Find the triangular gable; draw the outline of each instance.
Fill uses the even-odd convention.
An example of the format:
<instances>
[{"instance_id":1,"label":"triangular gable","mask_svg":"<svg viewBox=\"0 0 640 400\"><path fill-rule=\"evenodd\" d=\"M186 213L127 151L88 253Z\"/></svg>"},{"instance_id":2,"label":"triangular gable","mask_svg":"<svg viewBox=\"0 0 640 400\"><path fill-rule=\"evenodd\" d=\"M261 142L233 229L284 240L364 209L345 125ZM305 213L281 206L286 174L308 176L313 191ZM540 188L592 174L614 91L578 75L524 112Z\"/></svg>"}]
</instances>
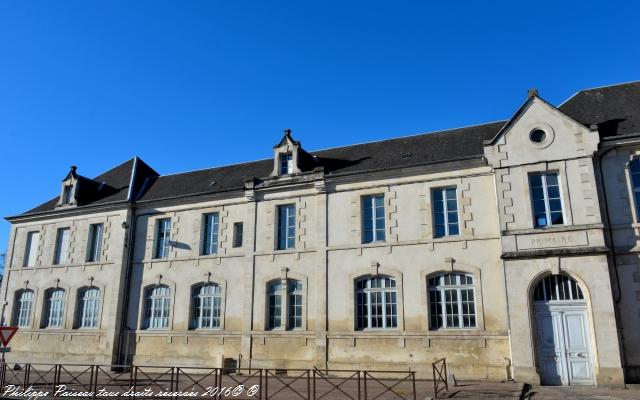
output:
<instances>
[{"instance_id":1,"label":"triangular gable","mask_svg":"<svg viewBox=\"0 0 640 400\"><path fill-rule=\"evenodd\" d=\"M500 130L493 138L482 142L486 146L490 146L496 144L498 140L508 132L526 112L535 101L536 99L575 123L587 129L590 128L573 118L542 98L536 95L533 95L528 97L528 98L516 112Z\"/></svg>"}]
</instances>

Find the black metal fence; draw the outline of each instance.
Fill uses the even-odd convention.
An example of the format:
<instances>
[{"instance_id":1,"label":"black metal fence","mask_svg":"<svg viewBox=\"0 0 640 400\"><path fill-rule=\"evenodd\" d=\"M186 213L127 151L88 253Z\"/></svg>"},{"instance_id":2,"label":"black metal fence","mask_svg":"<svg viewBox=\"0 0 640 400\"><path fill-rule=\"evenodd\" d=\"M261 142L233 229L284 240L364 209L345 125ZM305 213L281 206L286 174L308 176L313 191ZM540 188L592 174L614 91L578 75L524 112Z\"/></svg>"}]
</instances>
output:
<instances>
[{"instance_id":1,"label":"black metal fence","mask_svg":"<svg viewBox=\"0 0 640 400\"><path fill-rule=\"evenodd\" d=\"M432 364L433 378L434 394L434 398L437 399L440 392L444 391L448 391L448 380L446 360L447 359L443 358L433 363Z\"/></svg>"},{"instance_id":2,"label":"black metal fence","mask_svg":"<svg viewBox=\"0 0 640 400\"><path fill-rule=\"evenodd\" d=\"M219 368L143 366L48 364L12 364L0 366L0 385L3 396L15 396L20 391L39 391L48 393L38 398L61 397L104 398L155 398L174 399L186 397L225 398L263 400L281 399L326 400L340 399L351 400L417 400L415 371L385 371L278 369L235 368L231 370Z\"/></svg>"}]
</instances>

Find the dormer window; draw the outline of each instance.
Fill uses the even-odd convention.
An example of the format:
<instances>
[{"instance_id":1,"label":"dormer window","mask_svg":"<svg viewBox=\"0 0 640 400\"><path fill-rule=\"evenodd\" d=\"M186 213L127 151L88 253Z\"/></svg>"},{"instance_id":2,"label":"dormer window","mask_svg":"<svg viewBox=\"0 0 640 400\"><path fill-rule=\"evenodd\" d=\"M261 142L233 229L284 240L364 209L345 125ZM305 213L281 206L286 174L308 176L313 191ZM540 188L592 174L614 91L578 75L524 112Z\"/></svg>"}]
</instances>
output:
<instances>
[{"instance_id":1,"label":"dormer window","mask_svg":"<svg viewBox=\"0 0 640 400\"><path fill-rule=\"evenodd\" d=\"M73 187L72 185L65 185L63 189L62 201L61 204L69 204L71 203Z\"/></svg>"},{"instance_id":2,"label":"dormer window","mask_svg":"<svg viewBox=\"0 0 640 400\"><path fill-rule=\"evenodd\" d=\"M293 158L291 153L283 153L285 154L280 154L280 161L279 166L280 164L279 172L280 170L280 175L287 175L292 173L293 171Z\"/></svg>"}]
</instances>

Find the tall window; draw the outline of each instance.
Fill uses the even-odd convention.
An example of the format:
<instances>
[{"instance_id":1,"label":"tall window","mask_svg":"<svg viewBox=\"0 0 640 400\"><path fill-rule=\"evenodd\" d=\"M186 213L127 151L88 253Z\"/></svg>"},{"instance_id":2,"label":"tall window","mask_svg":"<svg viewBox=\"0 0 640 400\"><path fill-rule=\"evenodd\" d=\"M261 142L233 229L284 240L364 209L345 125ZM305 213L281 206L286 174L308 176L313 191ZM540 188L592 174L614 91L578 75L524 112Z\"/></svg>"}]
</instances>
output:
<instances>
[{"instance_id":1,"label":"tall window","mask_svg":"<svg viewBox=\"0 0 640 400\"><path fill-rule=\"evenodd\" d=\"M363 235L362 239L363 243L368 243L385 240L385 221L384 198L384 194L380 194L374 195L363 196L361 200L362 204L362 222Z\"/></svg>"},{"instance_id":2,"label":"tall window","mask_svg":"<svg viewBox=\"0 0 640 400\"><path fill-rule=\"evenodd\" d=\"M25 267L30 267L35 266L36 262L38 245L39 239L39 232L33 231L35 232L28 232L27 237L25 255L23 265Z\"/></svg>"},{"instance_id":3,"label":"tall window","mask_svg":"<svg viewBox=\"0 0 640 400\"><path fill-rule=\"evenodd\" d=\"M443 188L433 189L432 193L433 203L434 233L434 237L441 237L459 234L458 212L456 191L456 187L451 187L447 188Z\"/></svg>"},{"instance_id":4,"label":"tall window","mask_svg":"<svg viewBox=\"0 0 640 400\"><path fill-rule=\"evenodd\" d=\"M34 297L34 291L26 289L16 292L15 298L13 320L13 325L20 327L29 327L31 323L31 319L33 307Z\"/></svg>"},{"instance_id":5,"label":"tall window","mask_svg":"<svg viewBox=\"0 0 640 400\"><path fill-rule=\"evenodd\" d=\"M535 228L539 228L554 225L560 225L564 224L562 203L560 190L558 172L553 173L531 174L529 177L534 217Z\"/></svg>"},{"instance_id":6,"label":"tall window","mask_svg":"<svg viewBox=\"0 0 640 400\"><path fill-rule=\"evenodd\" d=\"M284 154L280 154L279 158L280 164L279 162L279 167L280 175L284 175L291 174L293 170L293 165L292 154L290 153L286 153Z\"/></svg>"},{"instance_id":7,"label":"tall window","mask_svg":"<svg viewBox=\"0 0 640 400\"><path fill-rule=\"evenodd\" d=\"M56 244L54 258L54 264L56 265L65 264L68 262L69 256L70 228L59 228L57 231Z\"/></svg>"},{"instance_id":8,"label":"tall window","mask_svg":"<svg viewBox=\"0 0 640 400\"><path fill-rule=\"evenodd\" d=\"M44 328L59 328L63 326L64 320L64 305L65 291L59 288L47 290L45 297L46 305Z\"/></svg>"},{"instance_id":9,"label":"tall window","mask_svg":"<svg viewBox=\"0 0 640 400\"><path fill-rule=\"evenodd\" d=\"M216 254L218 251L218 239L219 217L219 213L213 213L209 214L204 214L204 230L203 255L207 255Z\"/></svg>"},{"instance_id":10,"label":"tall window","mask_svg":"<svg viewBox=\"0 0 640 400\"><path fill-rule=\"evenodd\" d=\"M631 161L629 165L629 169L632 187L634 195L634 200L636 212L636 218L639 223L640 221L640 159L636 158Z\"/></svg>"},{"instance_id":11,"label":"tall window","mask_svg":"<svg viewBox=\"0 0 640 400\"><path fill-rule=\"evenodd\" d=\"M282 280L271 281L267 286L267 329L273 329L282 328L286 321L284 328L291 329L302 328L303 298L303 289L302 282L292 279L288 279L286 293L285 292Z\"/></svg>"},{"instance_id":12,"label":"tall window","mask_svg":"<svg viewBox=\"0 0 640 400\"><path fill-rule=\"evenodd\" d=\"M169 325L169 321L171 297L171 292L169 287L165 285L157 285L147 289L145 295L145 309L143 325L143 329L166 329Z\"/></svg>"},{"instance_id":13,"label":"tall window","mask_svg":"<svg viewBox=\"0 0 640 400\"><path fill-rule=\"evenodd\" d=\"M356 307L357 311L356 320L357 329L367 329L371 328L380 329L386 329L397 328L397 291L395 279L385 276L379 276L373 277L369 276L356 281Z\"/></svg>"},{"instance_id":14,"label":"tall window","mask_svg":"<svg viewBox=\"0 0 640 400\"><path fill-rule=\"evenodd\" d=\"M72 195L73 187L72 185L65 185L63 191L62 205L63 204L70 204L72 199Z\"/></svg>"},{"instance_id":15,"label":"tall window","mask_svg":"<svg viewBox=\"0 0 640 400\"><path fill-rule=\"evenodd\" d=\"M97 328L99 315L100 303L100 289L96 287L88 287L80 290L78 294L78 304L77 327L80 328Z\"/></svg>"},{"instance_id":16,"label":"tall window","mask_svg":"<svg viewBox=\"0 0 640 400\"><path fill-rule=\"evenodd\" d=\"M475 302L473 276L469 274L459 273L447 273L438 275L429 279L428 284L431 329L450 328L471 328L476 327Z\"/></svg>"},{"instance_id":17,"label":"tall window","mask_svg":"<svg viewBox=\"0 0 640 400\"><path fill-rule=\"evenodd\" d=\"M243 243L243 223L241 222L236 222L235 224L234 222L233 239L233 248L242 247Z\"/></svg>"},{"instance_id":18,"label":"tall window","mask_svg":"<svg viewBox=\"0 0 640 400\"><path fill-rule=\"evenodd\" d=\"M295 204L289 204L287 205L279 205L277 208L278 227L277 232L277 250L291 249L295 248L295 226L296 222L295 213Z\"/></svg>"},{"instance_id":19,"label":"tall window","mask_svg":"<svg viewBox=\"0 0 640 400\"><path fill-rule=\"evenodd\" d=\"M155 252L155 258L167 258L169 253L170 238L171 228L171 218L164 218L157 221L156 235Z\"/></svg>"},{"instance_id":20,"label":"tall window","mask_svg":"<svg viewBox=\"0 0 640 400\"><path fill-rule=\"evenodd\" d=\"M90 226L89 233L87 261L90 262L96 262L100 260L100 256L101 248L103 233L103 224L91 224Z\"/></svg>"},{"instance_id":21,"label":"tall window","mask_svg":"<svg viewBox=\"0 0 640 400\"><path fill-rule=\"evenodd\" d=\"M222 291L220 286L214 283L210 283L197 286L192 291L192 314L191 329L216 329L221 327L221 311Z\"/></svg>"},{"instance_id":22,"label":"tall window","mask_svg":"<svg viewBox=\"0 0 640 400\"><path fill-rule=\"evenodd\" d=\"M302 283L297 280L288 280L288 289L287 293L288 299L288 329L302 328L302 313L303 309L302 304Z\"/></svg>"}]
</instances>

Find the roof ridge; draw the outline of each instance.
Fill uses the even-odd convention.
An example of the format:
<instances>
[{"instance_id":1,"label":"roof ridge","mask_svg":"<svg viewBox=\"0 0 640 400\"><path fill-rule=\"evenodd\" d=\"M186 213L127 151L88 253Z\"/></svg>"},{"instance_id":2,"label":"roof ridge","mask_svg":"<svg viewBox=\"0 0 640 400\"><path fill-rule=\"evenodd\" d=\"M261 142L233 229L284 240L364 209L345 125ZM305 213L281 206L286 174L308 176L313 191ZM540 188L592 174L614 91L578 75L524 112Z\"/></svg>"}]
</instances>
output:
<instances>
[{"instance_id":1,"label":"roof ridge","mask_svg":"<svg viewBox=\"0 0 640 400\"><path fill-rule=\"evenodd\" d=\"M346 148L361 145L371 144L376 143L400 139L410 138L424 135L445 133L457 130L468 128L478 127L485 126L502 122L508 122L509 119L505 119L503 120L497 120L489 122L470 125L463 126L441 130L431 131L412 134L402 136L364 142L356 143L347 145L325 148L317 150L306 150L310 153L314 153L341 148Z\"/></svg>"},{"instance_id":2,"label":"roof ridge","mask_svg":"<svg viewBox=\"0 0 640 400\"><path fill-rule=\"evenodd\" d=\"M640 84L640 80L635 80L633 81L624 82L600 86L584 89L582 89L576 92L557 106L555 107L559 108L581 93L589 91L618 86L633 84L637 83Z\"/></svg>"}]
</instances>

